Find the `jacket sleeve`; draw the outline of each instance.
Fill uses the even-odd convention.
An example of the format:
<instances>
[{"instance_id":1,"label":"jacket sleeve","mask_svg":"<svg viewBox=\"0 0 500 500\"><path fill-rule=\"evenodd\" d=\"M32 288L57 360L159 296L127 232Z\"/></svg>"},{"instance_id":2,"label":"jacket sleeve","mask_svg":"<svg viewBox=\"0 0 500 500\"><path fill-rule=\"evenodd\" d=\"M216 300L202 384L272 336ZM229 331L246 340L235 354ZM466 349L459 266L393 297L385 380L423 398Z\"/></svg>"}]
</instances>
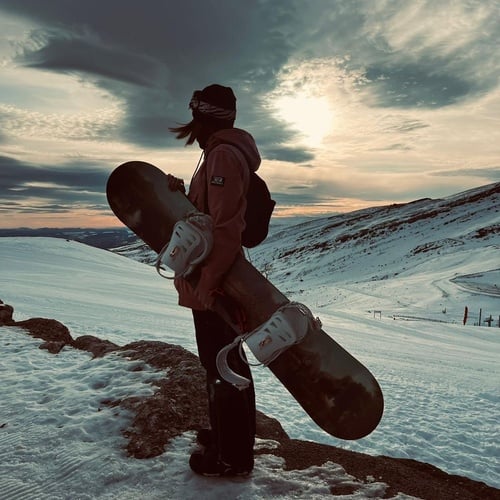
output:
<instances>
[{"instance_id":1,"label":"jacket sleeve","mask_svg":"<svg viewBox=\"0 0 500 500\"><path fill-rule=\"evenodd\" d=\"M244 215L246 208L246 192L249 181L249 170L243 157L230 146L220 145L209 154L206 165L207 201L208 211L213 220L214 228L214 244L211 252L201 269L201 275L196 291L197 295L204 299L209 296L210 292L219 287L226 273L233 263L236 257L241 251L241 234L245 227Z\"/></svg>"}]
</instances>

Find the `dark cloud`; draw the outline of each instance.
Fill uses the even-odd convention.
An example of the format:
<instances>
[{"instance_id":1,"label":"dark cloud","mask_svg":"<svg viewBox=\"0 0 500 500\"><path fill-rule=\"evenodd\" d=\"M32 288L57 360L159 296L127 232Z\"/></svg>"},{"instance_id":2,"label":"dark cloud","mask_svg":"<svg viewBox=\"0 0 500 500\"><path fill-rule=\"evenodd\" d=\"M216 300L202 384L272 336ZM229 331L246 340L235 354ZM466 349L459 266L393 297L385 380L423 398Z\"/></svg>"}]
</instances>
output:
<instances>
[{"instance_id":1,"label":"dark cloud","mask_svg":"<svg viewBox=\"0 0 500 500\"><path fill-rule=\"evenodd\" d=\"M266 149L266 159L273 160L277 160L294 163L300 163L312 160L315 156L310 152L298 147L297 148L284 146L278 146L274 147L268 146Z\"/></svg>"},{"instance_id":2,"label":"dark cloud","mask_svg":"<svg viewBox=\"0 0 500 500\"><path fill-rule=\"evenodd\" d=\"M486 21L479 34L466 45L462 45L456 52L447 52L446 41L439 46L419 50L420 45L418 40L413 41L415 48L407 53L395 51L390 56L379 54L366 64L365 74L370 88L377 94L379 106L399 108L439 108L449 106L466 99L480 95L496 87L498 83L498 40L497 36L498 26ZM421 46L427 46L423 40Z\"/></svg>"},{"instance_id":3,"label":"dark cloud","mask_svg":"<svg viewBox=\"0 0 500 500\"><path fill-rule=\"evenodd\" d=\"M49 30L47 31L35 32L32 36L40 47L32 49L25 47L22 53L17 56L17 60L26 66L64 72L74 71L109 78L123 82L141 86L154 87L158 82L165 81L164 68L153 58L146 55L129 52L120 47L107 46L86 33L75 33L62 30Z\"/></svg>"},{"instance_id":4,"label":"dark cloud","mask_svg":"<svg viewBox=\"0 0 500 500\"><path fill-rule=\"evenodd\" d=\"M62 204L84 205L93 204L107 206L105 195L105 187L109 172L96 166L94 167L81 164L77 162L56 167L47 166L41 167L27 164L8 157L0 157L0 200L2 204L23 202L23 200L32 199L45 200L45 207L56 207Z\"/></svg>"},{"instance_id":5,"label":"dark cloud","mask_svg":"<svg viewBox=\"0 0 500 500\"><path fill-rule=\"evenodd\" d=\"M453 104L472 93L476 93L482 89L474 82L468 82L458 75L442 72L437 69L438 65L416 64L406 64L394 66L375 65L367 68L366 76L371 82L371 87L376 93L379 99L378 104L385 107L410 108L418 107L425 108L437 108Z\"/></svg>"},{"instance_id":6,"label":"dark cloud","mask_svg":"<svg viewBox=\"0 0 500 500\"><path fill-rule=\"evenodd\" d=\"M291 192L280 192L272 193L272 197L276 202L278 208L280 207L300 205L304 206L311 205L315 205L319 203L334 203L335 199L331 197L326 197L320 194L313 188L306 186L302 186L294 189L293 187L289 188Z\"/></svg>"},{"instance_id":7,"label":"dark cloud","mask_svg":"<svg viewBox=\"0 0 500 500\"><path fill-rule=\"evenodd\" d=\"M15 211L19 213L23 213L25 215L34 214L32 215L41 214L54 214L73 213L75 206L72 204L63 205L49 204L38 204L35 206L31 206L25 203L8 203L0 201L0 215L3 211L7 213L15 210Z\"/></svg>"},{"instance_id":8,"label":"dark cloud","mask_svg":"<svg viewBox=\"0 0 500 500\"><path fill-rule=\"evenodd\" d=\"M495 166L493 167L475 168L473 169L461 168L450 170L433 172L431 175L435 176L444 177L454 177L459 176L476 177L480 177L488 180L492 182L496 182L500 181L500 167Z\"/></svg>"},{"instance_id":9,"label":"dark cloud","mask_svg":"<svg viewBox=\"0 0 500 500\"><path fill-rule=\"evenodd\" d=\"M414 148L408 144L400 143L395 143L382 147L374 148L370 148L369 151L375 151L373 152L382 151L410 151Z\"/></svg>"}]
</instances>

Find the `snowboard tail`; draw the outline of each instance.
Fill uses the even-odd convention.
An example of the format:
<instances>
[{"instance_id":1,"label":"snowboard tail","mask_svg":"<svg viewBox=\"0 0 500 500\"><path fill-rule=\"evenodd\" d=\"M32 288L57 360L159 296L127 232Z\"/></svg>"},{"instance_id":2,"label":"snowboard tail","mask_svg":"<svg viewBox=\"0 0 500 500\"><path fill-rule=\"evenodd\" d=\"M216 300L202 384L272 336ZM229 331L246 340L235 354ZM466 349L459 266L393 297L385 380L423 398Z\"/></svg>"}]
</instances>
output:
<instances>
[{"instance_id":1,"label":"snowboard tail","mask_svg":"<svg viewBox=\"0 0 500 500\"><path fill-rule=\"evenodd\" d=\"M370 371L319 327L311 324L301 342L291 346L267 366L315 422L328 433L341 439L358 439L367 435L375 429L382 417L384 405L382 392L378 383ZM183 193L169 190L166 175L159 169L145 162L133 161L122 164L113 171L108 180L107 187L108 202L116 216L153 250L159 253L169 241L175 223L196 209ZM281 307L291 302L240 254L225 277L222 287L226 295L237 303L245 315L248 331L252 331L264 323ZM225 318L228 313L219 302L214 308Z\"/></svg>"}]
</instances>

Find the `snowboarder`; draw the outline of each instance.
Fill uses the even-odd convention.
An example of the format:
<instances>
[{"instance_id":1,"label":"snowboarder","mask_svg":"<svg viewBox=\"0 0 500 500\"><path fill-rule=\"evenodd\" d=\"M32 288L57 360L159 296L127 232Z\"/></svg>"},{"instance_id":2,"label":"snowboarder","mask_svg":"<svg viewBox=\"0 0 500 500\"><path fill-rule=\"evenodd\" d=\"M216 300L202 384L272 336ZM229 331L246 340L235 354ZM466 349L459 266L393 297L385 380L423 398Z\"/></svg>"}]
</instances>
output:
<instances>
[{"instance_id":1,"label":"snowboarder","mask_svg":"<svg viewBox=\"0 0 500 500\"><path fill-rule=\"evenodd\" d=\"M194 288L190 283L196 280L179 278L174 281L179 295L179 304L192 309L197 344L200 360L207 373L210 429L202 429L198 434L198 441L203 447L191 455L190 467L196 473L208 476L246 475L252 471L254 462L253 451L255 432L255 398L253 383L246 389L240 391L221 378L216 366L216 357L218 352L238 335L211 309L224 277L242 248L241 236L245 226L246 192L248 188L250 172L259 169L260 156L253 137L247 132L234 127L236 115L236 98L231 88L213 84L200 91L195 91L189 104L193 117L189 123L170 129L178 139L186 139L186 145L191 145L196 140L203 151L202 156L190 182L188 197L200 212L208 213L213 219L214 244L211 253L197 270L197 284ZM250 369L234 349L229 360L230 368L252 381ZM169 189L185 191L183 180L169 175Z\"/></svg>"}]
</instances>

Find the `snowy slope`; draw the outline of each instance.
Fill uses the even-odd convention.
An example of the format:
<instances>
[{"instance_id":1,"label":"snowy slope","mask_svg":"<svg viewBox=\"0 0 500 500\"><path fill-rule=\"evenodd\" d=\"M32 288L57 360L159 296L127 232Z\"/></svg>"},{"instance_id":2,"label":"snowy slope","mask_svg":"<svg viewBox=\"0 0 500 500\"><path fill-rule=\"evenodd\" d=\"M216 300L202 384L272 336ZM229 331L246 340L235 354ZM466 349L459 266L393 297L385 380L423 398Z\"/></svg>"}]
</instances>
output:
<instances>
[{"instance_id":1,"label":"snowy slope","mask_svg":"<svg viewBox=\"0 0 500 500\"><path fill-rule=\"evenodd\" d=\"M386 410L381 424L373 434L357 442L344 442L331 438L314 425L295 402L264 368L254 369L259 409L280 420L291 437L302 438L375 454L407 457L433 464L449 472L463 475L500 488L499 408L500 398L500 329L474 326L481 308L484 319L487 315L500 316L499 277L500 218L497 186L440 201L427 200L404 206L380 208L303 223L273 236L250 256L288 296L306 302L322 319L325 329L375 373L386 396ZM56 357L35 349L38 341L22 336L2 336L2 402L0 423L9 422L2 434L15 447L1 447L8 457L2 457L3 485L17 492L27 477L48 474L54 482L72 481L72 490L82 492L78 498L96 498L95 491L110 491L108 498L133 498L138 491L150 498L162 497L183 498L199 495L208 484L185 471L189 438L180 439L172 450L156 460L131 464L121 453L119 429L127 419L127 414L108 424L109 416L96 417L97 392L129 391L133 394L151 390L146 383L155 373L127 371L112 358L95 363L66 350ZM172 284L158 277L152 267L118 255L73 242L43 238L0 238L0 299L15 306L17 320L39 316L57 319L67 325L74 337L90 333L122 345L138 339L164 340L195 351L190 312L177 306ZM333 474L332 470L311 471L311 479L286 476L279 466L260 457L255 478L242 489L214 492L214 497L244 491L241 498L269 497L276 481L284 491L297 483L298 498L321 497L325 482L313 480ZM69 450L57 438L60 426L74 419L75 425L67 430L76 439ZM39 481L25 483L26 495L15 498L44 498L36 490ZM65 498L53 483L44 494L48 498ZM464 306L468 305L470 321L462 326ZM168 470L170 490L166 491L164 471ZM31 427L30 443L26 442L26 425ZM83 471L80 487L74 470ZM60 414L70 404L74 412ZM139 480L147 473L147 485ZM57 458L54 443L61 447ZM100 438L103 424L107 435ZM78 382L80 391L70 389Z\"/></svg>"},{"instance_id":2,"label":"snowy slope","mask_svg":"<svg viewBox=\"0 0 500 500\"><path fill-rule=\"evenodd\" d=\"M152 265L156 262L157 254L153 251L144 243L138 238L136 241L115 247L112 247L111 250L115 253L130 258L139 262L150 264Z\"/></svg>"},{"instance_id":3,"label":"snowy slope","mask_svg":"<svg viewBox=\"0 0 500 500\"><path fill-rule=\"evenodd\" d=\"M431 259L451 254L462 254L498 244L500 232L500 183L469 191L441 200L426 199L406 204L372 208L315 220L276 233L266 240L255 252L254 260L257 266L264 266L273 279L288 283L288 287L300 280L307 281L308 285L332 284L332 282L380 281L406 274L413 274L417 266L425 266Z\"/></svg>"}]
</instances>

